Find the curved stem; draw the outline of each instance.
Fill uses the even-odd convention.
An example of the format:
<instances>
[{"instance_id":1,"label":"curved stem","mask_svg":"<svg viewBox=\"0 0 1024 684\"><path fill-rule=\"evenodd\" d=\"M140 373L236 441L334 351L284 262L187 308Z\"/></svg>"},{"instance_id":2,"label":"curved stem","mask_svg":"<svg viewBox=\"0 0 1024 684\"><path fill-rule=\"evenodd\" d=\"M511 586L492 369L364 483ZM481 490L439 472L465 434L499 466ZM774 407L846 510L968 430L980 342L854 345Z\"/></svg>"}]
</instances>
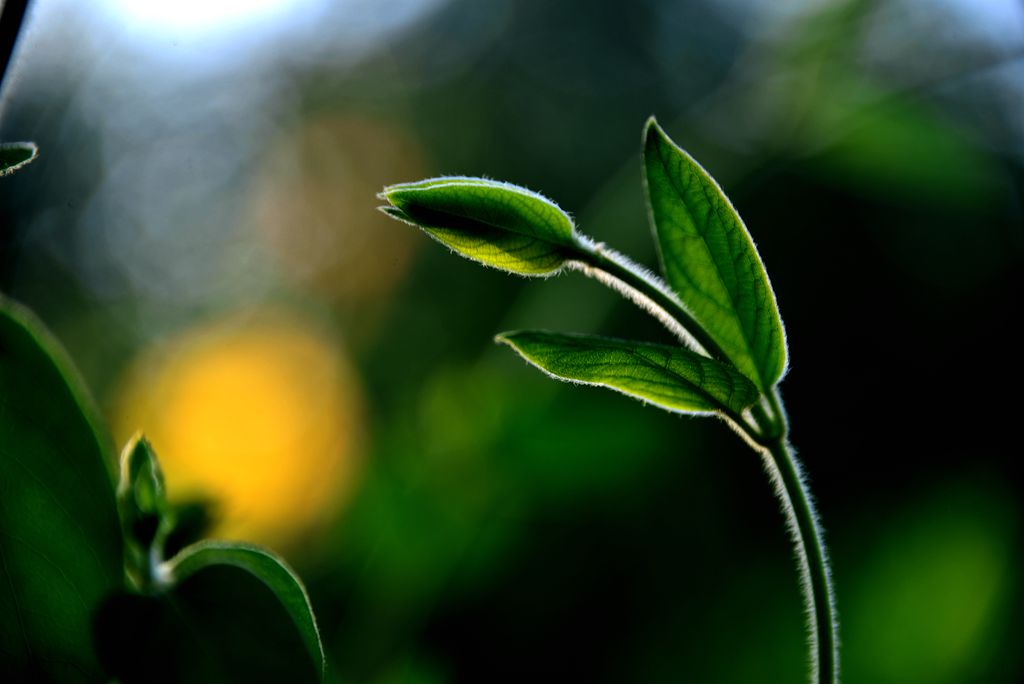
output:
<instances>
[{"instance_id":1,"label":"curved stem","mask_svg":"<svg viewBox=\"0 0 1024 684\"><path fill-rule=\"evenodd\" d=\"M767 394L766 398L768 405L772 412L774 419L783 433L788 432L788 416L783 408L777 387L774 387L771 392Z\"/></svg>"},{"instance_id":2,"label":"curved stem","mask_svg":"<svg viewBox=\"0 0 1024 684\"><path fill-rule=\"evenodd\" d=\"M762 455L783 507L794 544L801 576L801 585L808 622L812 669L811 681L826 684L838 683L838 626L830 570L822 532L812 499L794 451L784 436L765 445Z\"/></svg>"},{"instance_id":3,"label":"curved stem","mask_svg":"<svg viewBox=\"0 0 1024 684\"><path fill-rule=\"evenodd\" d=\"M579 243L575 257L584 266L605 273L648 300L652 305L664 313L667 318L678 325L678 329L671 325L666 326L674 332L695 343L711 357L724 362L728 362L726 355L710 335L693 319L692 315L661 279L631 261L625 256L605 247L600 243L594 244L587 240ZM657 316L662 322L667 323L663 317Z\"/></svg>"},{"instance_id":4,"label":"curved stem","mask_svg":"<svg viewBox=\"0 0 1024 684\"><path fill-rule=\"evenodd\" d=\"M788 441L788 420L776 387L751 407L752 423L730 414L730 421L752 447L760 452L783 508L797 557L806 614L808 622L811 669L810 681L816 684L834 684L838 682L838 626L827 554L813 501L795 453ZM698 345L712 358L730 363L721 348L694 319L682 303L660 279L616 252L588 241L580 241L575 257L584 272L605 282L646 308L673 332Z\"/></svg>"}]
</instances>

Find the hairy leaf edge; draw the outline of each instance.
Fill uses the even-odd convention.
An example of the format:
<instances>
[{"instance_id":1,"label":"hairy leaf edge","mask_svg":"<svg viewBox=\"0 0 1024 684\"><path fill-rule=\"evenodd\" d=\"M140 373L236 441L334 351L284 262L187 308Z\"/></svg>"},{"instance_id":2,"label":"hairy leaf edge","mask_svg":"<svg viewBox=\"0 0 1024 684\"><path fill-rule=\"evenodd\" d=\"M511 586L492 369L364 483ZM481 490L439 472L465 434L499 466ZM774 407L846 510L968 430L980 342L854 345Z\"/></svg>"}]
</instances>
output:
<instances>
[{"instance_id":1,"label":"hairy leaf edge","mask_svg":"<svg viewBox=\"0 0 1024 684\"><path fill-rule=\"evenodd\" d=\"M418 222L397 207L389 205L378 206L378 210L390 217L414 227L420 230L432 240L445 247L452 253L482 266L499 272L526 278L539 279L547 279L563 273L570 265L571 258L568 254L560 265L550 270L532 273L509 270L487 262L470 254L457 250L432 233L430 227ZM578 234L574 233L576 240L588 240ZM501 230L496 226L494 230Z\"/></svg>"},{"instance_id":2,"label":"hairy leaf edge","mask_svg":"<svg viewBox=\"0 0 1024 684\"><path fill-rule=\"evenodd\" d=\"M14 149L19 150L28 150L30 153L28 157L16 163L0 168L0 177L8 176L32 162L39 156L39 149L35 142L24 142L4 143L0 144L0 150Z\"/></svg>"},{"instance_id":3,"label":"hairy leaf edge","mask_svg":"<svg viewBox=\"0 0 1024 684\"><path fill-rule=\"evenodd\" d=\"M402 211L406 218L402 218L386 210L387 206L378 208L394 218L422 227L397 206L390 196L397 192L410 191L415 192L448 187L471 186L498 187L516 193L528 196L550 206L566 219L574 245L582 238L578 231L578 227L572 215L553 200L538 192L529 188L504 181L495 180L484 177L458 176L442 176L423 180L387 185L376 197L389 203L392 208ZM501 226L491 226L496 229L517 232ZM583 243L589 243L588 239L584 239Z\"/></svg>"},{"instance_id":4,"label":"hairy leaf edge","mask_svg":"<svg viewBox=\"0 0 1024 684\"><path fill-rule=\"evenodd\" d=\"M779 325L783 362L775 378L762 389L766 392L773 386L778 385L789 371L790 358L786 328L780 313L776 294L769 275L748 227L716 179L691 155L671 138L657 122L656 117L652 115L647 120L643 129L641 143L642 154L646 159L646 150L648 137L652 129L666 143L684 156L711 185L715 190L718 196L734 214L739 222L751 251L755 256L766 283L772 306L772 311ZM650 224L654 233L654 241L662 273L665 273L665 263L649 197L646 162L642 165L646 207ZM752 341L744 337L744 342L752 359L751 347ZM758 386L764 379L752 379Z\"/></svg>"},{"instance_id":5,"label":"hairy leaf edge","mask_svg":"<svg viewBox=\"0 0 1024 684\"><path fill-rule=\"evenodd\" d=\"M566 217L572 229L576 230L576 225L570 213L560 207L558 203L537 191L505 181L496 180L484 177L462 176L441 176L417 181L392 184L384 187L382 191L377 194L377 198L390 202L390 195L395 191L432 189L440 187L459 186L497 186L507 190L527 195L550 205Z\"/></svg>"},{"instance_id":6,"label":"hairy leaf edge","mask_svg":"<svg viewBox=\"0 0 1024 684\"><path fill-rule=\"evenodd\" d=\"M648 398L602 382L585 381L558 375L551 372L529 357L523 350L511 337L519 333L532 331L506 331L495 336L494 341L499 344L503 344L513 349L522 359L552 379L571 384L605 388L639 401L643 404L655 406L664 411L680 415L705 416L718 416L726 418L732 422L742 422L740 415L714 398L709 396L710 402L716 404L717 408L710 410L692 410L670 407ZM688 385L695 388L696 392L707 395L701 388L695 386L687 380L681 379ZM759 400L759 396L742 410L745 412ZM747 379L740 372L739 377Z\"/></svg>"}]
</instances>

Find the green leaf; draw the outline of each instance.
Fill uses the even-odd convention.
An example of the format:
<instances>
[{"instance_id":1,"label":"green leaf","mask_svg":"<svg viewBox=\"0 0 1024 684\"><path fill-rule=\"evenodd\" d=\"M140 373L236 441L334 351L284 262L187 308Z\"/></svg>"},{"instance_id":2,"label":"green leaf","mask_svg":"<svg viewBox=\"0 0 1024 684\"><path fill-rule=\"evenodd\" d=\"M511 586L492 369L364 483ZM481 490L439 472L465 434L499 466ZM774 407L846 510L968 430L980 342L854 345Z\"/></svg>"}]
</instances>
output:
<instances>
[{"instance_id":1,"label":"green leaf","mask_svg":"<svg viewBox=\"0 0 1024 684\"><path fill-rule=\"evenodd\" d=\"M129 562L129 573L140 588L148 585L151 559L155 549L158 560L163 558L163 540L171 528L170 508L166 500L163 475L156 456L147 440L141 434L137 434L125 445L120 458L120 478L117 490L117 500Z\"/></svg>"},{"instance_id":2,"label":"green leaf","mask_svg":"<svg viewBox=\"0 0 1024 684\"><path fill-rule=\"evenodd\" d=\"M34 160L38 155L38 148L35 143L29 142L18 142L16 143L10 143L0 144L0 176L5 176L10 174Z\"/></svg>"},{"instance_id":3,"label":"green leaf","mask_svg":"<svg viewBox=\"0 0 1024 684\"><path fill-rule=\"evenodd\" d=\"M106 441L101 438L92 406L65 353L37 319L24 308L0 297L0 670L8 681L95 681L100 671L92 649L90 626L92 613L108 595L123 588L122 547L111 472L112 458Z\"/></svg>"},{"instance_id":4,"label":"green leaf","mask_svg":"<svg viewBox=\"0 0 1024 684\"><path fill-rule=\"evenodd\" d=\"M563 334L540 331L521 331L500 334L495 340L509 345L532 364L557 379L583 384L607 387L674 412L703 413L718 411L734 416L756 401L759 393L752 383L732 367L684 348L577 334Z\"/></svg>"},{"instance_id":5,"label":"green leaf","mask_svg":"<svg viewBox=\"0 0 1024 684\"><path fill-rule=\"evenodd\" d=\"M537 193L511 184L478 178L444 177L386 187L379 197L390 203L381 209L392 217L419 227L432 237L465 257L502 270L528 276L547 276L558 272L572 255L577 243L577 238L571 218L555 204Z\"/></svg>"},{"instance_id":6,"label":"green leaf","mask_svg":"<svg viewBox=\"0 0 1024 684\"><path fill-rule=\"evenodd\" d=\"M665 276L695 320L711 337L726 357L763 392L767 392L785 374L787 353L783 326L769 279L751 238L741 219L719 186L697 162L671 140L652 118L646 126L644 152L645 185L650 213Z\"/></svg>"},{"instance_id":7,"label":"green leaf","mask_svg":"<svg viewBox=\"0 0 1024 684\"><path fill-rule=\"evenodd\" d=\"M129 441L123 449L120 460L120 478L117 492L119 503L123 507L130 507L142 513L161 514L167 507L163 474L156 456L150 444L141 433L137 433Z\"/></svg>"},{"instance_id":8,"label":"green leaf","mask_svg":"<svg viewBox=\"0 0 1024 684\"><path fill-rule=\"evenodd\" d=\"M281 558L262 548L242 543L215 541L202 541L187 547L165 564L166 580L173 584L183 583L192 576L215 567L228 567L243 571L262 582L275 596L290 617L301 637L304 645L321 678L325 668L325 658L313 610L304 586L300 578Z\"/></svg>"},{"instance_id":9,"label":"green leaf","mask_svg":"<svg viewBox=\"0 0 1024 684\"><path fill-rule=\"evenodd\" d=\"M124 684L233 684L237 682L284 682L299 684L313 684L322 681L320 662L313 663L302 638L285 607L261 579L246 570L230 565L211 564L161 592L141 594L125 592L114 596L102 606L95 621L96 651L110 678Z\"/></svg>"}]
</instances>

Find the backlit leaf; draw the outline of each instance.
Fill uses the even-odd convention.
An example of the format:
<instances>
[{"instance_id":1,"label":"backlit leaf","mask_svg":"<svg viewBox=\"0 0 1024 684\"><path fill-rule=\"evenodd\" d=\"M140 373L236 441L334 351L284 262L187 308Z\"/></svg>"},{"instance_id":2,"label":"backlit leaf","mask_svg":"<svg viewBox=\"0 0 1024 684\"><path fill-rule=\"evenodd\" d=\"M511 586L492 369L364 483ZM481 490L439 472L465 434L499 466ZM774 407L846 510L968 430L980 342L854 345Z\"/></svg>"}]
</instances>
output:
<instances>
[{"instance_id":1,"label":"backlit leaf","mask_svg":"<svg viewBox=\"0 0 1024 684\"><path fill-rule=\"evenodd\" d=\"M511 184L477 178L444 177L417 182L388 186L379 196L391 204L381 209L390 216L419 227L432 237L465 257L499 269L527 276L544 276L556 273L570 256L576 242L573 223L569 216L551 201L534 192Z\"/></svg>"},{"instance_id":2,"label":"backlit leaf","mask_svg":"<svg viewBox=\"0 0 1024 684\"><path fill-rule=\"evenodd\" d=\"M114 596L102 606L95 620L96 650L110 678L124 684L233 684L237 682L284 682L299 684L315 684L322 680L320 663L312 661L300 634L282 603L263 581L246 570L232 565L210 564L162 592L142 594L123 592Z\"/></svg>"},{"instance_id":3,"label":"backlit leaf","mask_svg":"<svg viewBox=\"0 0 1024 684\"><path fill-rule=\"evenodd\" d=\"M773 290L753 242L740 217L718 185L698 163L670 139L652 118L645 129L644 157L645 183L650 213L665 276L695 320L712 338L727 358L763 392L767 392L783 375L787 362L785 337Z\"/></svg>"},{"instance_id":4,"label":"backlit leaf","mask_svg":"<svg viewBox=\"0 0 1024 684\"><path fill-rule=\"evenodd\" d=\"M522 331L501 334L495 339L512 347L529 362L555 378L571 382L607 387L671 411L689 413L705 413L719 410L735 416L757 399L758 391L750 381L730 366L703 356L684 348L577 334L563 334L540 331Z\"/></svg>"},{"instance_id":5,"label":"backlit leaf","mask_svg":"<svg viewBox=\"0 0 1024 684\"><path fill-rule=\"evenodd\" d=\"M38 148L35 143L29 142L17 142L0 144L0 176L5 176L10 174L34 160L38 154Z\"/></svg>"}]
</instances>

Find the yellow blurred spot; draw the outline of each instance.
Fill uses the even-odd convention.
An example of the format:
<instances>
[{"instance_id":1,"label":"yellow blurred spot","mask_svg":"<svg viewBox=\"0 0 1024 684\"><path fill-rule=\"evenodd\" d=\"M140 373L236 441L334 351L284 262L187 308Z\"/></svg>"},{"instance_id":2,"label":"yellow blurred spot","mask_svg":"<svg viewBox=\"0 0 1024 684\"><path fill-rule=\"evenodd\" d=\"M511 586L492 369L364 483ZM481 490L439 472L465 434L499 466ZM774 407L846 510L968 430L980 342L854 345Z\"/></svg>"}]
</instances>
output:
<instances>
[{"instance_id":1,"label":"yellow blurred spot","mask_svg":"<svg viewBox=\"0 0 1024 684\"><path fill-rule=\"evenodd\" d=\"M123 379L114 414L115 433L122 442L139 428L150 438L164 469L171 499L185 500L199 496L214 499L219 521L215 533L224 537L259 541L277 546L287 545L329 518L351 490L357 463L355 452L361 426L358 396L350 369L340 354L338 344L315 329L291 319L270 315L243 322L222 323L188 333L144 353L131 366Z\"/></svg>"}]
</instances>

